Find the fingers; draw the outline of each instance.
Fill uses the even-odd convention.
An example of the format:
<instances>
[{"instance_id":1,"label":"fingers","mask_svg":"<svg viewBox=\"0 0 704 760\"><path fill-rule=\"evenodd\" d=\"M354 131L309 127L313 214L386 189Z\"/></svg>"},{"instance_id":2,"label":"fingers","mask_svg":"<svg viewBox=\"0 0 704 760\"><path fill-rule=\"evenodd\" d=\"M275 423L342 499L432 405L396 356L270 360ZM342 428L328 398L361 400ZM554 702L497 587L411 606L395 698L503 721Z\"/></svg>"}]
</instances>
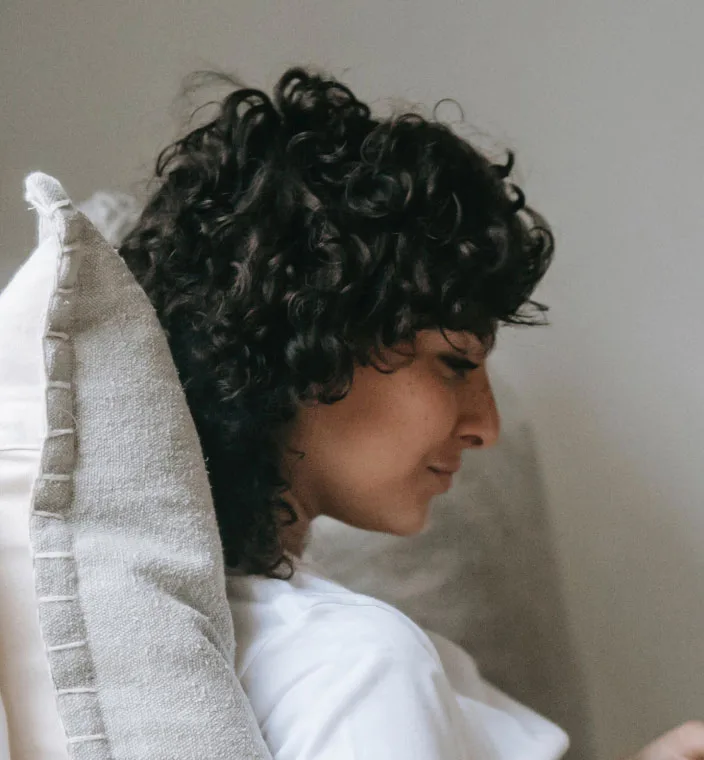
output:
<instances>
[{"instance_id":1,"label":"fingers","mask_svg":"<svg viewBox=\"0 0 704 760\"><path fill-rule=\"evenodd\" d=\"M693 720L685 723L659 737L638 753L633 760L704 760L704 721Z\"/></svg>"}]
</instances>

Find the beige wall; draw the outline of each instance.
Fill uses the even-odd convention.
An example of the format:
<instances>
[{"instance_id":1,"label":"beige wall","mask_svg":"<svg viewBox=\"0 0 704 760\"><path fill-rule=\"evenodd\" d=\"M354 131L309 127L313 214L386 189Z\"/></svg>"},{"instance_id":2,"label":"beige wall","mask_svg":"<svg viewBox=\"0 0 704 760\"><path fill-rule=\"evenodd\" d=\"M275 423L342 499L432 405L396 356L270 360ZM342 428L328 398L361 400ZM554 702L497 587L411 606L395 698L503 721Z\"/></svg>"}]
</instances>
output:
<instances>
[{"instance_id":1,"label":"beige wall","mask_svg":"<svg viewBox=\"0 0 704 760\"><path fill-rule=\"evenodd\" d=\"M557 260L535 297L550 304L552 328L504 330L494 362L522 392L537 427L571 621L588 679L599 758L612 760L685 719L704 717L704 345L701 289L704 284L704 99L702 95L704 6L701 2L500 0L477 2L454 0L203 0L197 3L124 0L3 0L0 9L0 282L4 282L33 241L33 221L20 194L23 175L36 168L56 175L76 199L102 187L137 192L154 156L176 128L169 111L181 77L194 68L211 65L235 68L254 85L268 87L288 63L317 63L350 83L364 100L398 96L430 105L443 96L457 97L472 123L518 151L520 175L529 198L553 221L559 244Z\"/></svg>"}]
</instances>

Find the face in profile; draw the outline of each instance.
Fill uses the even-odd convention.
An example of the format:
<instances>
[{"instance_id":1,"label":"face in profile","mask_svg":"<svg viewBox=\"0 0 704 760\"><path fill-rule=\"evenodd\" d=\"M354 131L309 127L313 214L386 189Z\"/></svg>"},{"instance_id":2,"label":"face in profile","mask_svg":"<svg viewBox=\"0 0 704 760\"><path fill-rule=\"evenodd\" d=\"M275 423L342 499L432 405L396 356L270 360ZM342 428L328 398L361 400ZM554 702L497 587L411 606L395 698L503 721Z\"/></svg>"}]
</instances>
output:
<instances>
[{"instance_id":1,"label":"face in profile","mask_svg":"<svg viewBox=\"0 0 704 760\"><path fill-rule=\"evenodd\" d=\"M356 367L350 392L344 399L329 405L318 403L301 409L284 434L284 444L306 453L303 458L285 452L283 473L292 486L286 497L305 521L324 514L359 528L407 536L419 532L426 522L430 499L450 487L451 479L430 469L458 470L463 449L491 447L498 439L500 420L486 368L486 357L479 341L468 333L445 331L453 344L466 354L454 349L439 330L419 331L413 356L410 344L398 346L384 355L384 364L397 370L385 375L373 367ZM471 370L461 365L468 360L478 367Z\"/></svg>"}]
</instances>

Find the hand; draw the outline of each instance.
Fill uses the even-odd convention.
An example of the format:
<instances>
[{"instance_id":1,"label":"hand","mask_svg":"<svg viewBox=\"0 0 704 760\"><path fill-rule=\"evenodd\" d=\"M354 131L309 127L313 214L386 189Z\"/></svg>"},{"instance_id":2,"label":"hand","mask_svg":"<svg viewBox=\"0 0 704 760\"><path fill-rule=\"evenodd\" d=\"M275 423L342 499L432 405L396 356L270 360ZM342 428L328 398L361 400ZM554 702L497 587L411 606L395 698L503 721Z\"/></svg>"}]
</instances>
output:
<instances>
[{"instance_id":1,"label":"hand","mask_svg":"<svg viewBox=\"0 0 704 760\"><path fill-rule=\"evenodd\" d=\"M636 754L623 760L704 760L704 721L689 721L659 737Z\"/></svg>"}]
</instances>

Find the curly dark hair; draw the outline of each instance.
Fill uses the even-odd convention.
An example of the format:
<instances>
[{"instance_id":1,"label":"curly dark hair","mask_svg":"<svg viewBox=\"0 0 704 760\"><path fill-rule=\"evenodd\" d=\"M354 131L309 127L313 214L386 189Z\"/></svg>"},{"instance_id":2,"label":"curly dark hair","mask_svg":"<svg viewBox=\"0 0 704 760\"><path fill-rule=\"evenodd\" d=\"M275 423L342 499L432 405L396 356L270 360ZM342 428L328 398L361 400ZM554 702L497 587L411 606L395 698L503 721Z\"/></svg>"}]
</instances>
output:
<instances>
[{"instance_id":1,"label":"curly dark hair","mask_svg":"<svg viewBox=\"0 0 704 760\"><path fill-rule=\"evenodd\" d=\"M239 85L218 104L217 116L160 151L153 180L158 185L119 251L152 301L166 334L200 438L208 470L227 566L276 578L292 567L281 549L280 526L296 521L295 512L281 497L290 484L280 475L281 449L276 435L305 402L335 403L349 392L355 365L371 366L384 348L413 338L420 329L468 331L490 350L500 324L540 325L520 310L527 304L544 313L549 307L528 299L550 265L554 248L552 231L540 215L525 205L524 193L508 179L515 158L510 150L505 164L495 164L444 124L407 111L380 121L345 85L304 67L287 69L275 86L272 100L262 91Z\"/></svg>"}]
</instances>

